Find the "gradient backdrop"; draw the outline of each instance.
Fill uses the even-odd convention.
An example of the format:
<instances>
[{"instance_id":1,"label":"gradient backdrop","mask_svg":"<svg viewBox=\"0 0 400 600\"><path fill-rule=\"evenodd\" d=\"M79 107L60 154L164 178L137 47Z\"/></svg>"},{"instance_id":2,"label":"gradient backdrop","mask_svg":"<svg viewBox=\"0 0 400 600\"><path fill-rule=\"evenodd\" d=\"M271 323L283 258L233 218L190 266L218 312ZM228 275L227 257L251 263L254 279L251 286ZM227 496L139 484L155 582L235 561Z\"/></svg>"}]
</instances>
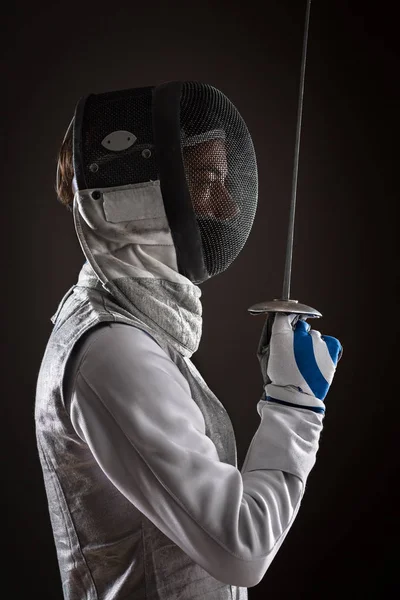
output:
<instances>
[{"instance_id":1,"label":"gradient backdrop","mask_svg":"<svg viewBox=\"0 0 400 600\"><path fill-rule=\"evenodd\" d=\"M3 333L6 388L2 397L3 485L3 551L11 562L1 587L11 589L3 598L62 600L60 581L35 439L33 413L36 378L51 326L50 319L64 293L75 282L83 260L70 214L56 200L54 185L57 151L79 97L86 93L157 84L172 79L192 79L207 82L222 90L236 105L248 124L258 156L260 184L259 207L255 224L244 251L228 271L203 285L204 335L193 361L230 413L236 432L240 465L260 420L255 408L262 391L256 349L264 318L247 314L249 305L281 295L288 210L290 199L305 1L278 0L259 2L137 2L84 3L80 2L15 4L2 14L3 72L2 196L4 257L9 278L4 291ZM312 322L314 327L343 341L344 353L327 400L327 412L316 465L310 476L300 512L288 536L261 584L249 590L249 599L391 598L397 587L394 556L398 556L398 435L399 373L397 345L399 315L395 293L398 220L394 205L398 198L398 161L399 49L395 2L370 3L352 1L316 0L312 4L298 191L298 205L292 287L293 297L322 311L324 319Z\"/></svg>"}]
</instances>

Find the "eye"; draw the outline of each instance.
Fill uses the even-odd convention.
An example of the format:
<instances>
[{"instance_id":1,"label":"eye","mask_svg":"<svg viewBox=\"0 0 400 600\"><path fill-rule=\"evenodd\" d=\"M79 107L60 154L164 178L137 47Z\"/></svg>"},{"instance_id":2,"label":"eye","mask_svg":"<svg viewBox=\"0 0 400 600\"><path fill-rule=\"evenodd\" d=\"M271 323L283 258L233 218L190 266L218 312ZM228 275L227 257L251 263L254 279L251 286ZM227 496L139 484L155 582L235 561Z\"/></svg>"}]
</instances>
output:
<instances>
[{"instance_id":1,"label":"eye","mask_svg":"<svg viewBox=\"0 0 400 600\"><path fill-rule=\"evenodd\" d=\"M219 181L223 182L222 175L213 169L200 169L195 171L192 176L197 182L201 182L210 183L215 181Z\"/></svg>"}]
</instances>

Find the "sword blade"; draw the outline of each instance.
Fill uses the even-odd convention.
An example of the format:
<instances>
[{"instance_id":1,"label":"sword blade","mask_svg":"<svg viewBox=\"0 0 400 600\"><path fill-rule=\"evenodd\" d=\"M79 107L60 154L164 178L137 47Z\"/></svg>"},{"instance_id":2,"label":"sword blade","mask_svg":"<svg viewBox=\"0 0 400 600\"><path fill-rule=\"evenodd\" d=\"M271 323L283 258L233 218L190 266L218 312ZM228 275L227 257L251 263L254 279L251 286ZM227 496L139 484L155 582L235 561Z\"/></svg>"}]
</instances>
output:
<instances>
[{"instance_id":1,"label":"sword blade","mask_svg":"<svg viewBox=\"0 0 400 600\"><path fill-rule=\"evenodd\" d=\"M299 92L298 109L295 146L293 174L291 199L289 217L289 221L286 251L284 276L282 296L282 300L286 301L290 299L290 295L291 277L293 254L295 215L297 195L297 187L299 163L300 145L302 120L305 78L309 25L311 4L311 0L307 0L307 4L304 31Z\"/></svg>"}]
</instances>

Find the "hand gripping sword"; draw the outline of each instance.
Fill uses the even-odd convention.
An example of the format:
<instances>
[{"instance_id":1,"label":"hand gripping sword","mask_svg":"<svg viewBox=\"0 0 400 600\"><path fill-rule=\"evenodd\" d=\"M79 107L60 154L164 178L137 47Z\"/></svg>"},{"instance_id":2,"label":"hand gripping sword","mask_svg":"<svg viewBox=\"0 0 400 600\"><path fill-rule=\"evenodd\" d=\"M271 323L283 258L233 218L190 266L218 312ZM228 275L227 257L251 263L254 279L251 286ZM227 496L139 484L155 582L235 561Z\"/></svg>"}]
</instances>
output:
<instances>
[{"instance_id":1,"label":"hand gripping sword","mask_svg":"<svg viewBox=\"0 0 400 600\"><path fill-rule=\"evenodd\" d=\"M293 248L295 216L298 172L303 103L306 60L311 0L307 0L307 4L304 33L299 96L294 161L291 201L290 207L286 254L282 298L269 301L265 301L252 306L247 310L253 315L264 313L289 313L302 315L304 318L321 317L321 313L315 309L290 298L290 290Z\"/></svg>"}]
</instances>

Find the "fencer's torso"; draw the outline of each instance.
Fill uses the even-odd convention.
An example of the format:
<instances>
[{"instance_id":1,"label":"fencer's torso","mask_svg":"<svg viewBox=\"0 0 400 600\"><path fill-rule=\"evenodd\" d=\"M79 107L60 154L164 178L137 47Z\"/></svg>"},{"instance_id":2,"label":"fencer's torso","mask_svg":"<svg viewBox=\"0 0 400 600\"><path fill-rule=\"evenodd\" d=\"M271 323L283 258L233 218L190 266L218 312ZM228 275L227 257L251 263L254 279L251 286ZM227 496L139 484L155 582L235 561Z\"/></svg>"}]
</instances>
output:
<instances>
[{"instance_id":1,"label":"fencer's torso","mask_svg":"<svg viewBox=\"0 0 400 600\"><path fill-rule=\"evenodd\" d=\"M286 537L299 510L308 475L315 464L324 415L302 408L281 405L261 397L256 407L261 419L240 472L237 468L233 427L225 408L211 392L193 364L166 340L180 330L179 310L174 328L165 336L120 307L98 282L92 285L81 281L65 295L53 320L54 325L38 375L35 417L38 449L43 472L65 600L138 600L247 599L247 589L260 582Z\"/></svg>"},{"instance_id":2,"label":"fencer's torso","mask_svg":"<svg viewBox=\"0 0 400 600\"><path fill-rule=\"evenodd\" d=\"M78 367L95 337L101 335L101 330L117 322L122 327L135 330L143 336L148 328L134 318L118 315L118 308L98 290L77 286L71 290L60 305L52 334L49 340L39 374L35 415L38 448L41 461L65 600L133 600L201 599L247 599L246 589L224 584L211 576L156 527L137 507L122 494L101 469L87 443L80 438L71 421L70 402ZM216 446L220 461L236 465L235 442L231 423L225 409L212 393L206 394L189 370L187 364L179 354L171 350L170 354L188 382L192 396L203 416L207 434ZM155 344L154 339L147 336L150 344Z\"/></svg>"}]
</instances>

